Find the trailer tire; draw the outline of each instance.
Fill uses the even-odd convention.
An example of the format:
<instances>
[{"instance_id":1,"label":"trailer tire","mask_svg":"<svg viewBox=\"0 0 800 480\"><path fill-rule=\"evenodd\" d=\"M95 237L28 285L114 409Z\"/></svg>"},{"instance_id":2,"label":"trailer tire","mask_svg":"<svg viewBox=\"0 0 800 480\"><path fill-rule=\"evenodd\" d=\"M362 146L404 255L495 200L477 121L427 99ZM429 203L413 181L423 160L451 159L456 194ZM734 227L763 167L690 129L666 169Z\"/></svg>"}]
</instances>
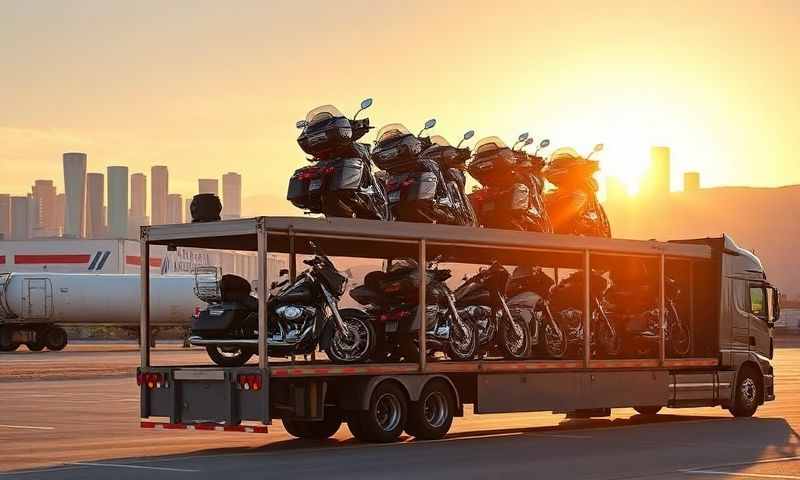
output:
<instances>
[{"instance_id":1,"label":"trailer tire","mask_svg":"<svg viewBox=\"0 0 800 480\"><path fill-rule=\"evenodd\" d=\"M60 327L51 327L43 332L44 334L43 342L48 349L52 351L60 351L64 349L68 342L68 337L66 331Z\"/></svg>"},{"instance_id":2,"label":"trailer tire","mask_svg":"<svg viewBox=\"0 0 800 480\"><path fill-rule=\"evenodd\" d=\"M38 340L33 342L29 342L25 344L29 351L36 352L42 351L45 347L45 343L39 340Z\"/></svg>"},{"instance_id":3,"label":"trailer tire","mask_svg":"<svg viewBox=\"0 0 800 480\"><path fill-rule=\"evenodd\" d=\"M653 416L657 415L662 408L662 406L635 406L634 409L638 414L645 416Z\"/></svg>"},{"instance_id":4,"label":"trailer tire","mask_svg":"<svg viewBox=\"0 0 800 480\"><path fill-rule=\"evenodd\" d=\"M429 382L424 388L418 401L411 404L409 410L409 418L406 433L420 440L434 440L443 438L448 432L451 427L456 407L456 402L449 384L438 378Z\"/></svg>"},{"instance_id":5,"label":"trailer tire","mask_svg":"<svg viewBox=\"0 0 800 480\"><path fill-rule=\"evenodd\" d=\"M408 405L406 394L399 386L391 382L384 382L376 387L371 394L369 409L365 411L357 412L352 425L349 420L348 424L356 437L363 441L379 443L388 443L396 441L405 429L407 421Z\"/></svg>"},{"instance_id":6,"label":"trailer tire","mask_svg":"<svg viewBox=\"0 0 800 480\"><path fill-rule=\"evenodd\" d=\"M746 366L741 369L737 375L735 395L735 400L729 410L734 417L749 417L753 416L757 409L762 398L763 380L762 376L756 367Z\"/></svg>"},{"instance_id":7,"label":"trailer tire","mask_svg":"<svg viewBox=\"0 0 800 480\"><path fill-rule=\"evenodd\" d=\"M5 352L10 352L15 351L19 348L20 344L21 343L11 343L11 344L0 347L0 351Z\"/></svg>"},{"instance_id":8,"label":"trailer tire","mask_svg":"<svg viewBox=\"0 0 800 480\"><path fill-rule=\"evenodd\" d=\"M253 355L252 351L248 349L242 348L235 354L227 354L220 351L218 347L213 345L209 345L205 347L208 355L215 364L222 367L239 367L245 365Z\"/></svg>"},{"instance_id":9,"label":"trailer tire","mask_svg":"<svg viewBox=\"0 0 800 480\"><path fill-rule=\"evenodd\" d=\"M338 410L330 408L325 411L325 415L323 421L304 421L289 419L282 419L285 430L293 436L305 439L324 440L329 438L335 434L340 428L342 423L342 415Z\"/></svg>"}]
</instances>

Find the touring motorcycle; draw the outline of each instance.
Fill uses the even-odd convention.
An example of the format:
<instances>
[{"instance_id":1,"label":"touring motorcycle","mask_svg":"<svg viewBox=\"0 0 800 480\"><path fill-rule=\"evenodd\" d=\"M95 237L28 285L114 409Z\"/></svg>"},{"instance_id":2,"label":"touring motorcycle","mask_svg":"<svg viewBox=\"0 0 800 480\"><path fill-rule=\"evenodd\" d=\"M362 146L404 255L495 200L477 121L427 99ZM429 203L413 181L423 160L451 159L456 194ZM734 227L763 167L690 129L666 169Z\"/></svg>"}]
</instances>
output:
<instances>
[{"instance_id":1,"label":"touring motorcycle","mask_svg":"<svg viewBox=\"0 0 800 480\"><path fill-rule=\"evenodd\" d=\"M266 338L269 356L281 357L312 354L319 346L334 363L356 363L368 360L375 345L375 333L368 315L359 309L339 309L338 303L347 286L347 277L337 270L329 258L312 244L316 256L303 262L310 267L293 280L276 284L267 304L268 313ZM197 314L192 323L189 341L192 345L205 346L212 361L221 366L242 366L258 351L258 301L251 293L249 281L234 275L224 275L218 283L218 294L203 296L211 304Z\"/></svg>"},{"instance_id":2,"label":"touring motorcycle","mask_svg":"<svg viewBox=\"0 0 800 480\"><path fill-rule=\"evenodd\" d=\"M287 198L292 204L311 213L321 213L329 217L349 217L382 220L390 220L390 214L383 183L379 181L373 171L369 145L357 142L370 130L368 117L357 121L358 114L372 105L372 99L365 99L352 120L346 117L332 105L325 105L311 110L304 119L295 125L302 130L297 142L303 151L310 155L311 165L296 170L290 179Z\"/></svg>"}]
</instances>

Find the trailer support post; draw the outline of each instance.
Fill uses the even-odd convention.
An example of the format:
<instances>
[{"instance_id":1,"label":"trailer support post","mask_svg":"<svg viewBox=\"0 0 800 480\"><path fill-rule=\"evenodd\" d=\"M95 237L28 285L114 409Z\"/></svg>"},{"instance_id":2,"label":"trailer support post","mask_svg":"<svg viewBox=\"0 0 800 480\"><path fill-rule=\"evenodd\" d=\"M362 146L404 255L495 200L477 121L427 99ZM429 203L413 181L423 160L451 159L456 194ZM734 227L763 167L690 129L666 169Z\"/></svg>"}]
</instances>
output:
<instances>
[{"instance_id":1,"label":"trailer support post","mask_svg":"<svg viewBox=\"0 0 800 480\"><path fill-rule=\"evenodd\" d=\"M688 320L690 355L693 355L694 343L694 279L694 261L689 260L689 279L688 283L689 291L689 322Z\"/></svg>"},{"instance_id":2,"label":"trailer support post","mask_svg":"<svg viewBox=\"0 0 800 480\"><path fill-rule=\"evenodd\" d=\"M295 236L293 231L290 227L289 232L289 274L290 282L294 282L296 278L296 272L297 268L296 259Z\"/></svg>"},{"instance_id":3,"label":"trailer support post","mask_svg":"<svg viewBox=\"0 0 800 480\"><path fill-rule=\"evenodd\" d=\"M587 248L584 252L584 337L584 367L589 369L591 357L591 315L592 317L591 287L590 252Z\"/></svg>"},{"instance_id":4,"label":"trailer support post","mask_svg":"<svg viewBox=\"0 0 800 480\"><path fill-rule=\"evenodd\" d=\"M427 314L426 288L427 286L427 264L426 241L424 238L419 241L419 259L418 263L419 279L418 295L419 299L418 304L418 309L419 329L418 334L419 356L419 368L420 372L426 371L427 350L426 346Z\"/></svg>"},{"instance_id":5,"label":"trailer support post","mask_svg":"<svg viewBox=\"0 0 800 480\"><path fill-rule=\"evenodd\" d=\"M659 257L659 327L658 331L659 339L659 365L663 367L665 363L665 332L665 321L666 317L665 312L665 256L662 252Z\"/></svg>"},{"instance_id":6,"label":"trailer support post","mask_svg":"<svg viewBox=\"0 0 800 480\"><path fill-rule=\"evenodd\" d=\"M149 251L148 234L147 227L142 227L140 234L140 339L140 365L142 369L150 368L150 304Z\"/></svg>"},{"instance_id":7,"label":"trailer support post","mask_svg":"<svg viewBox=\"0 0 800 480\"><path fill-rule=\"evenodd\" d=\"M267 232L263 221L259 221L257 225L257 246L258 276L257 281L258 285L258 359L259 369L264 370L267 366L267 360L268 356L266 338L267 340L267 305L269 293L267 286Z\"/></svg>"}]
</instances>

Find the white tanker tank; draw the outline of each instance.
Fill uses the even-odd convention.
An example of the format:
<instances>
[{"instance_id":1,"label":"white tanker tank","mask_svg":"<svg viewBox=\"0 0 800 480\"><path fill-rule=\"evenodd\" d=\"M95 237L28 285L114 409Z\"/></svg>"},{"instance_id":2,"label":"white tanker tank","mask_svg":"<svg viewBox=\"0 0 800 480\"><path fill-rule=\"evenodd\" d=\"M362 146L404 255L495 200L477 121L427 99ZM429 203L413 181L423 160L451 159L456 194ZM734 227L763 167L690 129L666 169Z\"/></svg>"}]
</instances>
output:
<instances>
[{"instance_id":1,"label":"white tanker tank","mask_svg":"<svg viewBox=\"0 0 800 480\"><path fill-rule=\"evenodd\" d=\"M40 350L45 347L52 350L62 350L67 342L66 332L57 325L108 325L138 327L140 308L140 276L135 274L79 274L57 273L2 273L0 277L0 351L12 351L24 343L30 350ZM188 326L196 308L203 308L205 303L195 295L195 276L151 276L151 323L156 326Z\"/></svg>"}]
</instances>

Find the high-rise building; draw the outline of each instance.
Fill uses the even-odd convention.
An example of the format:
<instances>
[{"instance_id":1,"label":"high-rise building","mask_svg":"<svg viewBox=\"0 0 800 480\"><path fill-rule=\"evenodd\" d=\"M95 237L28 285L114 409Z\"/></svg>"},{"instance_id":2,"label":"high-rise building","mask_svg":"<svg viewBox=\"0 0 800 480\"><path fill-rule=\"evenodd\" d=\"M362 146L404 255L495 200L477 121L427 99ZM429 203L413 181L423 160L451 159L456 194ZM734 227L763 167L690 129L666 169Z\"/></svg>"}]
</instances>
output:
<instances>
[{"instance_id":1,"label":"high-rise building","mask_svg":"<svg viewBox=\"0 0 800 480\"><path fill-rule=\"evenodd\" d=\"M649 174L650 180L650 193L658 195L670 193L670 151L669 147L657 146L651 147L651 162Z\"/></svg>"},{"instance_id":2,"label":"high-rise building","mask_svg":"<svg viewBox=\"0 0 800 480\"><path fill-rule=\"evenodd\" d=\"M146 175L142 173L135 173L130 176L130 215L133 217L146 217Z\"/></svg>"},{"instance_id":3,"label":"high-rise building","mask_svg":"<svg viewBox=\"0 0 800 480\"><path fill-rule=\"evenodd\" d=\"M56 228L62 233L64 229L65 209L66 197L64 193L58 193L56 196Z\"/></svg>"},{"instance_id":4,"label":"high-rise building","mask_svg":"<svg viewBox=\"0 0 800 480\"><path fill-rule=\"evenodd\" d=\"M85 189L87 157L85 153L64 153L63 158L64 180L66 199L65 200L65 207L64 236L80 238L84 235L84 225Z\"/></svg>"},{"instance_id":5,"label":"high-rise building","mask_svg":"<svg viewBox=\"0 0 800 480\"><path fill-rule=\"evenodd\" d=\"M223 196L222 201L223 206L222 215L222 219L236 219L241 217L241 203L242 199L241 178L240 174L234 172L230 172L222 175L222 192Z\"/></svg>"},{"instance_id":6,"label":"high-rise building","mask_svg":"<svg viewBox=\"0 0 800 480\"><path fill-rule=\"evenodd\" d=\"M205 193L211 193L219 196L219 183L217 179L198 179L198 193L202 194Z\"/></svg>"},{"instance_id":7,"label":"high-rise building","mask_svg":"<svg viewBox=\"0 0 800 480\"><path fill-rule=\"evenodd\" d=\"M106 224L104 214L104 198L105 194L104 175L101 173L87 173L86 182L87 186L86 201L86 236L89 238L104 238L106 231Z\"/></svg>"},{"instance_id":8,"label":"high-rise building","mask_svg":"<svg viewBox=\"0 0 800 480\"><path fill-rule=\"evenodd\" d=\"M178 224L183 223L183 205L182 196L179 194L169 194L167 202L167 223L172 224Z\"/></svg>"},{"instance_id":9,"label":"high-rise building","mask_svg":"<svg viewBox=\"0 0 800 480\"><path fill-rule=\"evenodd\" d=\"M35 231L35 236L40 237L53 237L58 235L56 211L56 188L51 180L36 180L32 188L32 192L35 212L34 223L29 227Z\"/></svg>"},{"instance_id":10,"label":"high-rise building","mask_svg":"<svg viewBox=\"0 0 800 480\"><path fill-rule=\"evenodd\" d=\"M11 239L11 196L8 194L0 194L0 239Z\"/></svg>"},{"instance_id":11,"label":"high-rise building","mask_svg":"<svg viewBox=\"0 0 800 480\"><path fill-rule=\"evenodd\" d=\"M167 223L167 199L169 188L168 170L166 166L152 166L151 171L151 221L153 225L163 224Z\"/></svg>"},{"instance_id":12,"label":"high-rise building","mask_svg":"<svg viewBox=\"0 0 800 480\"><path fill-rule=\"evenodd\" d=\"M28 197L24 196L15 196L10 198L11 206L11 230L10 239L15 240L27 240L29 237L29 214Z\"/></svg>"},{"instance_id":13,"label":"high-rise building","mask_svg":"<svg viewBox=\"0 0 800 480\"><path fill-rule=\"evenodd\" d=\"M684 191L689 192L696 191L700 189L700 172L684 172Z\"/></svg>"},{"instance_id":14,"label":"high-rise building","mask_svg":"<svg viewBox=\"0 0 800 480\"><path fill-rule=\"evenodd\" d=\"M128 233L128 167L124 166L109 166L107 169L108 195L107 216L108 234L114 238L126 238Z\"/></svg>"}]
</instances>

